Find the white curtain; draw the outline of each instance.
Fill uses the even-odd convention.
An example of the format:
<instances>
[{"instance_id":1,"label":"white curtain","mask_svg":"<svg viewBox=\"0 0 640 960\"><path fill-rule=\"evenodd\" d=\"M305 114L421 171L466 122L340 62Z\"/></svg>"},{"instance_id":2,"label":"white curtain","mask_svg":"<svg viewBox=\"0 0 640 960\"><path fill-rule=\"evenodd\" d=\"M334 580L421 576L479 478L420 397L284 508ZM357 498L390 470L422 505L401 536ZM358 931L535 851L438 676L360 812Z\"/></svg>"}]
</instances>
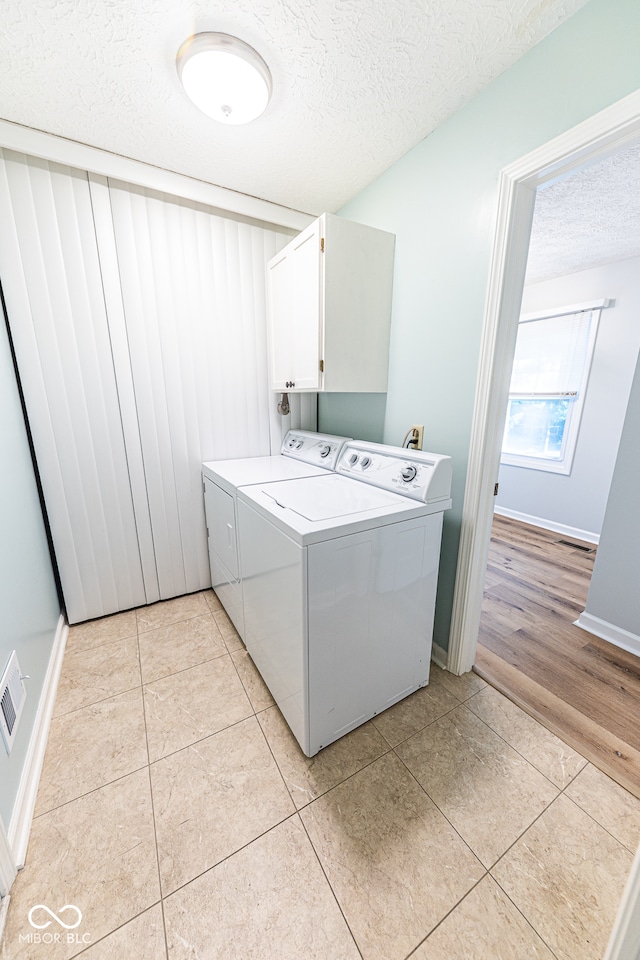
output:
<instances>
[{"instance_id":1,"label":"white curtain","mask_svg":"<svg viewBox=\"0 0 640 960\"><path fill-rule=\"evenodd\" d=\"M210 581L202 496L201 463L205 460L270 454L271 450L270 405L274 405L268 387L265 299L265 264L291 237L282 230L221 216L196 204L117 182L109 182L109 193L144 468L160 597L168 597L207 587Z\"/></svg>"},{"instance_id":2,"label":"white curtain","mask_svg":"<svg viewBox=\"0 0 640 960\"><path fill-rule=\"evenodd\" d=\"M292 415L280 419L267 381L265 299L265 264L291 237L285 230L220 214L206 207L6 151L0 157L0 269L70 623L207 587L210 583L200 467L203 460L270 454L279 450L281 437L288 426L315 428L315 396L292 397Z\"/></svg>"},{"instance_id":3,"label":"white curtain","mask_svg":"<svg viewBox=\"0 0 640 960\"><path fill-rule=\"evenodd\" d=\"M102 287L87 174L9 151L0 151L0 276L3 286L69 618L73 622L146 602Z\"/></svg>"}]
</instances>

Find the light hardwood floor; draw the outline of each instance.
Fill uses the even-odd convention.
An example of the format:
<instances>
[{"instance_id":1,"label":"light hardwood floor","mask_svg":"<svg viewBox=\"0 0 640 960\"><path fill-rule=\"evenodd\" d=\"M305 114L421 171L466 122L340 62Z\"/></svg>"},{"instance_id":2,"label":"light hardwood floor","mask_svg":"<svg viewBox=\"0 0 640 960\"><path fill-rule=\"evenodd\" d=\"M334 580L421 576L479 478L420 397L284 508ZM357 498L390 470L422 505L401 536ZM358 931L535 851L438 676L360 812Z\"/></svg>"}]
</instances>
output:
<instances>
[{"instance_id":1,"label":"light hardwood floor","mask_svg":"<svg viewBox=\"0 0 640 960\"><path fill-rule=\"evenodd\" d=\"M493 526L475 671L630 791L640 798L640 659L573 625L585 605L596 549L590 544L496 515Z\"/></svg>"}]
</instances>

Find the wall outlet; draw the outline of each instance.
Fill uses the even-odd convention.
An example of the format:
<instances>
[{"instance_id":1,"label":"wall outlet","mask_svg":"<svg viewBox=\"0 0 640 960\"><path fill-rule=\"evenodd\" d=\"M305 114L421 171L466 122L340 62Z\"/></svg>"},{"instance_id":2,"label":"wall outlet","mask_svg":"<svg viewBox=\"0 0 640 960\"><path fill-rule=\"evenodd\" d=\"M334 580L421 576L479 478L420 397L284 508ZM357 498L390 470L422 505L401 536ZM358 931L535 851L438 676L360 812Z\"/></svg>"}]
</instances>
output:
<instances>
[{"instance_id":1,"label":"wall outlet","mask_svg":"<svg viewBox=\"0 0 640 960\"><path fill-rule=\"evenodd\" d=\"M423 446L424 425L413 425L412 429L414 433L413 432L413 437L416 438L416 432L417 434L417 439L412 439L410 446L413 449L422 450Z\"/></svg>"}]
</instances>

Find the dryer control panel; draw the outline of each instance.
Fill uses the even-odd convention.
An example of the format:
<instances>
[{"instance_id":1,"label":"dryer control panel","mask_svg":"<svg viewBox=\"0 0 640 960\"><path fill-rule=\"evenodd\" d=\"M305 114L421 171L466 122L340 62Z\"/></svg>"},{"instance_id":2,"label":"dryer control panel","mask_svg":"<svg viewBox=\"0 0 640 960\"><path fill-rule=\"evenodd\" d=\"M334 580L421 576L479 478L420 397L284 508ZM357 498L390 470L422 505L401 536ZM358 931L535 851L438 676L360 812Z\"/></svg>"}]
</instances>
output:
<instances>
[{"instance_id":1,"label":"dryer control panel","mask_svg":"<svg viewBox=\"0 0 640 960\"><path fill-rule=\"evenodd\" d=\"M281 454L334 472L341 451L349 438L327 435L300 430L289 430L284 438L281 449Z\"/></svg>"},{"instance_id":2,"label":"dryer control panel","mask_svg":"<svg viewBox=\"0 0 640 960\"><path fill-rule=\"evenodd\" d=\"M451 491L452 469L451 458L447 456L385 445L356 441L348 441L339 456L335 472L426 503L449 499Z\"/></svg>"}]
</instances>

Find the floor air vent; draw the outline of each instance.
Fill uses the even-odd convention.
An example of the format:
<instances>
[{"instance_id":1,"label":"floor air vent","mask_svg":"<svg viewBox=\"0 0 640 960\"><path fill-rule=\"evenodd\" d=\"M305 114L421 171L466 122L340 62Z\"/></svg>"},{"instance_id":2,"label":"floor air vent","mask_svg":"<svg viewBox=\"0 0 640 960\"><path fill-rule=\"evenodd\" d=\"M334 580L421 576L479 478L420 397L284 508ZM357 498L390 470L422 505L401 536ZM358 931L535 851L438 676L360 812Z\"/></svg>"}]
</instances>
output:
<instances>
[{"instance_id":1,"label":"floor air vent","mask_svg":"<svg viewBox=\"0 0 640 960\"><path fill-rule=\"evenodd\" d=\"M556 541L558 544L568 546L586 553L591 553L595 551L595 547L577 543L562 539Z\"/></svg>"},{"instance_id":2,"label":"floor air vent","mask_svg":"<svg viewBox=\"0 0 640 960\"><path fill-rule=\"evenodd\" d=\"M7 752L10 753L18 724L26 696L26 689L23 682L23 677L17 659L17 653L13 651L3 675L0 684L0 728Z\"/></svg>"}]
</instances>

